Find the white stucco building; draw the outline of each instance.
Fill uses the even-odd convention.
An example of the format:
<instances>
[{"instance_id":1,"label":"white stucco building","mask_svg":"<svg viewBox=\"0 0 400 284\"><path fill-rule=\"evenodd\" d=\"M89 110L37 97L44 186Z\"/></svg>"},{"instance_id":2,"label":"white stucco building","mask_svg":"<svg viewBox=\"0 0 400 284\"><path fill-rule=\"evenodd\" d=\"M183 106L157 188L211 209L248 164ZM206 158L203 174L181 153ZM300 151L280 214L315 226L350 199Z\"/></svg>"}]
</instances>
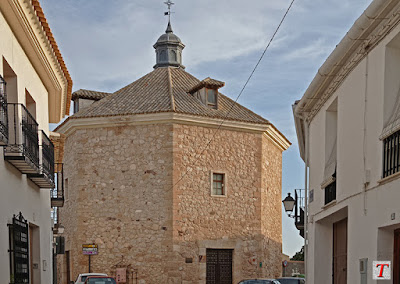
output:
<instances>
[{"instance_id":1,"label":"white stucco building","mask_svg":"<svg viewBox=\"0 0 400 284\"><path fill-rule=\"evenodd\" d=\"M400 25L400 0L374 0L349 31L322 66L300 101L293 106L301 156L306 163L309 171L308 180L309 198L307 232L307 284L381 283L372 278L372 261L377 260L388 260L392 262L391 279L382 283L400 283L400 156Z\"/></svg>"},{"instance_id":2,"label":"white stucco building","mask_svg":"<svg viewBox=\"0 0 400 284\"><path fill-rule=\"evenodd\" d=\"M49 139L49 122L57 124L69 111L69 104L71 97L72 82L59 50L38 1L15 0L11 1L0 1L0 135L0 283L52 283L52 259L53 242L51 214L51 206L56 206L51 201L50 192L55 186L55 171L53 143ZM56 195L54 201L58 201Z\"/></svg>"}]
</instances>

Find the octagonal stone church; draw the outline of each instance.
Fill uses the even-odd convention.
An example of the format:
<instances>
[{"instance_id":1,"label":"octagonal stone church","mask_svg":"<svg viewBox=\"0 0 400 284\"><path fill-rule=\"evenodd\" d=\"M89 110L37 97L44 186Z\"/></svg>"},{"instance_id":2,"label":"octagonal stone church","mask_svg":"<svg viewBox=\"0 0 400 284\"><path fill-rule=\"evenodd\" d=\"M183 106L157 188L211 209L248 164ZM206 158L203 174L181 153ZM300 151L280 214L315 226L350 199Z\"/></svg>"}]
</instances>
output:
<instances>
[{"instance_id":1,"label":"octagonal stone church","mask_svg":"<svg viewBox=\"0 0 400 284\"><path fill-rule=\"evenodd\" d=\"M233 101L218 91L225 83L209 78L201 81L187 72L182 64L182 52L184 45L168 23L166 31L155 44L156 63L152 72L113 93L79 90L74 93L75 112L56 131L65 134L64 163L65 206L59 210L59 221L65 228L65 255L58 255L58 271L59 283L67 284L80 273L93 272L104 272L114 276L118 273L125 273L127 283L236 283L245 278L276 277L281 274L282 227L281 222L281 193L282 153L291 144L269 121ZM89 269L89 257L81 252L83 244L97 244L99 254L91 256Z\"/></svg>"}]
</instances>

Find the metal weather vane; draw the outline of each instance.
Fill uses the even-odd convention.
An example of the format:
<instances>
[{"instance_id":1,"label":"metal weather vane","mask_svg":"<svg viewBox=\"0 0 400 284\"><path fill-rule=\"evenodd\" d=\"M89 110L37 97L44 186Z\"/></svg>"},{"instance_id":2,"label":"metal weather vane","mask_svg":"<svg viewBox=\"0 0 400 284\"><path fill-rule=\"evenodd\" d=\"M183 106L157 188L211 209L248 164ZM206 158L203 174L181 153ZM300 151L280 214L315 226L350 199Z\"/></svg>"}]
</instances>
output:
<instances>
[{"instance_id":1,"label":"metal weather vane","mask_svg":"<svg viewBox=\"0 0 400 284\"><path fill-rule=\"evenodd\" d=\"M169 16L169 20L170 22L171 12L172 14L171 10L171 6L175 4L170 0L167 1L163 3L166 4L168 7L168 12L165 12L164 15L168 15Z\"/></svg>"}]
</instances>

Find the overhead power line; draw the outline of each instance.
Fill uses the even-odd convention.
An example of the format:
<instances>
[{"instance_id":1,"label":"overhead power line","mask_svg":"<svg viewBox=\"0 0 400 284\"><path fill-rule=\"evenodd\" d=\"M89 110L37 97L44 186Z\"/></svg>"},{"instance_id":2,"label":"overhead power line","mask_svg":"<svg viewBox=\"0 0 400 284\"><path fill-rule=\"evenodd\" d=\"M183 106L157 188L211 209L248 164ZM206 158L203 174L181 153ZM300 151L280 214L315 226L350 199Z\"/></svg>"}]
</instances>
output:
<instances>
[{"instance_id":1,"label":"overhead power line","mask_svg":"<svg viewBox=\"0 0 400 284\"><path fill-rule=\"evenodd\" d=\"M295 1L296 0L292 0L280 22L262 53L260 57L245 83L234 102L232 104L229 110L224 117L222 121L214 132L212 136L195 160L192 165L195 165L199 159L208 148L210 144L211 144L215 137L215 136L220 129L223 124L226 120L228 116L233 109L233 108L237 103L238 99L240 98L259 65L275 37L284 21ZM182 174L178 181L174 184L172 186L170 189L172 189L187 175L190 170L189 169L183 174Z\"/></svg>"}]
</instances>

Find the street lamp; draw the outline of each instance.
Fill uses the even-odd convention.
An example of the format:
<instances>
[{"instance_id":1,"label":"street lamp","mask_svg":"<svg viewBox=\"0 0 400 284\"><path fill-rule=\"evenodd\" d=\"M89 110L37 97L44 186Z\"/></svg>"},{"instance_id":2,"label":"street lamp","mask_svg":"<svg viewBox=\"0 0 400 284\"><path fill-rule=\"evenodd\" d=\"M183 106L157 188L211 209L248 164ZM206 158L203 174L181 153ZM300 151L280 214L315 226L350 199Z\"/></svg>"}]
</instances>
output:
<instances>
[{"instance_id":1,"label":"street lamp","mask_svg":"<svg viewBox=\"0 0 400 284\"><path fill-rule=\"evenodd\" d=\"M292 212L294 208L296 200L292 198L290 193L288 193L288 196L282 201L286 212Z\"/></svg>"},{"instance_id":2,"label":"street lamp","mask_svg":"<svg viewBox=\"0 0 400 284\"><path fill-rule=\"evenodd\" d=\"M64 230L65 229L63 225L59 224L58 227L58 234L63 234Z\"/></svg>"},{"instance_id":3,"label":"street lamp","mask_svg":"<svg viewBox=\"0 0 400 284\"><path fill-rule=\"evenodd\" d=\"M295 191L295 198L292 197L290 193L288 193L288 196L283 200L282 201L284 208L288 215L290 217L295 219L295 224L296 228L300 231L300 235L304 238L304 228L305 228L304 224L305 218L304 219L305 214L304 209L306 209L302 207L301 200L301 192L298 188ZM300 191L300 197L298 196L297 191ZM290 214L293 212L295 214Z\"/></svg>"}]
</instances>

